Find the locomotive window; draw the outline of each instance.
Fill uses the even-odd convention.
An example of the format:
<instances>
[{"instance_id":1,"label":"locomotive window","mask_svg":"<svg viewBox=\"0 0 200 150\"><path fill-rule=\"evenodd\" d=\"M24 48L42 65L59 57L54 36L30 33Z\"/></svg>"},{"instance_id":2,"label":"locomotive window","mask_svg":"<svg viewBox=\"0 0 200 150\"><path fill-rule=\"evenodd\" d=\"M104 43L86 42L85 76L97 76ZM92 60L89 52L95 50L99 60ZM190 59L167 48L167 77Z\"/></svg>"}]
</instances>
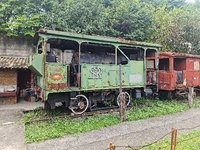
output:
<instances>
[{"instance_id":1,"label":"locomotive window","mask_svg":"<svg viewBox=\"0 0 200 150\"><path fill-rule=\"evenodd\" d=\"M200 69L199 61L195 61L194 64L194 71L199 71Z\"/></svg>"},{"instance_id":2,"label":"locomotive window","mask_svg":"<svg viewBox=\"0 0 200 150\"><path fill-rule=\"evenodd\" d=\"M163 70L168 71L169 69L169 59L167 58L163 58L165 59L160 59L159 62L159 70Z\"/></svg>"},{"instance_id":3,"label":"locomotive window","mask_svg":"<svg viewBox=\"0 0 200 150\"><path fill-rule=\"evenodd\" d=\"M50 39L48 39L47 44L49 46L49 50L47 52L46 57L46 61L49 62L55 62L69 64L72 62L72 58L75 52L77 52L79 48L79 44L75 41L62 39L52 38Z\"/></svg>"},{"instance_id":4,"label":"locomotive window","mask_svg":"<svg viewBox=\"0 0 200 150\"><path fill-rule=\"evenodd\" d=\"M155 57L156 56L156 52L158 52L154 49L147 49L146 52L146 57Z\"/></svg>"},{"instance_id":5,"label":"locomotive window","mask_svg":"<svg viewBox=\"0 0 200 150\"><path fill-rule=\"evenodd\" d=\"M140 61L144 60L144 49L142 48L135 47L131 47L119 46L119 47L130 60L133 60Z\"/></svg>"},{"instance_id":6,"label":"locomotive window","mask_svg":"<svg viewBox=\"0 0 200 150\"><path fill-rule=\"evenodd\" d=\"M115 64L115 47L112 45L103 44L93 43L86 43L86 42L81 44L81 50L80 59L81 63L94 64Z\"/></svg>"},{"instance_id":7,"label":"locomotive window","mask_svg":"<svg viewBox=\"0 0 200 150\"><path fill-rule=\"evenodd\" d=\"M179 71L186 70L186 59L184 58L174 58L174 70Z\"/></svg>"}]
</instances>

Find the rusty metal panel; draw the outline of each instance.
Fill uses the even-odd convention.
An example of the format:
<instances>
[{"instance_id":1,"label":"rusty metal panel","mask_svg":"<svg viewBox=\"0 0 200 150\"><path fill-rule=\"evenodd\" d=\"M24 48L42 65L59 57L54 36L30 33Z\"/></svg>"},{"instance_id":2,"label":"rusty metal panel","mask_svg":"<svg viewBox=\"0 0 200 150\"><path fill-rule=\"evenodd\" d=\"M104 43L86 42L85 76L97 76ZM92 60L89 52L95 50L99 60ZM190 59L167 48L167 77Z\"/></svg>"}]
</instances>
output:
<instances>
[{"instance_id":1,"label":"rusty metal panel","mask_svg":"<svg viewBox=\"0 0 200 150\"><path fill-rule=\"evenodd\" d=\"M67 67L69 67L65 64L55 63L47 63L45 67L45 86L47 91L52 92L62 92L66 91L67 87L68 87L67 74Z\"/></svg>"},{"instance_id":2,"label":"rusty metal panel","mask_svg":"<svg viewBox=\"0 0 200 150\"><path fill-rule=\"evenodd\" d=\"M199 74L200 76L199 72L195 71L193 74L193 85L194 87L199 86L199 81L200 77Z\"/></svg>"},{"instance_id":3,"label":"rusty metal panel","mask_svg":"<svg viewBox=\"0 0 200 150\"><path fill-rule=\"evenodd\" d=\"M32 54L34 55L30 56L29 61L30 64L29 69L30 69L41 75L43 75L43 70L44 64L43 60L44 62L44 55L42 54Z\"/></svg>"},{"instance_id":4,"label":"rusty metal panel","mask_svg":"<svg viewBox=\"0 0 200 150\"><path fill-rule=\"evenodd\" d=\"M189 59L185 62L187 62L187 66L186 75L187 86L193 86L193 85L194 73L193 75L194 71L194 64L193 60Z\"/></svg>"},{"instance_id":5,"label":"rusty metal panel","mask_svg":"<svg viewBox=\"0 0 200 150\"><path fill-rule=\"evenodd\" d=\"M155 85L157 82L157 74L156 70L152 71L147 71L147 76L146 81L147 79L147 85Z\"/></svg>"},{"instance_id":6,"label":"rusty metal panel","mask_svg":"<svg viewBox=\"0 0 200 150\"><path fill-rule=\"evenodd\" d=\"M147 60L146 63L146 68L150 69L154 69L154 60Z\"/></svg>"},{"instance_id":7,"label":"rusty metal panel","mask_svg":"<svg viewBox=\"0 0 200 150\"><path fill-rule=\"evenodd\" d=\"M163 52L165 53L160 53L160 58L167 57L173 57L174 62L174 66L173 67L173 63L170 63L171 66L170 67L174 69L173 71L169 72L159 70L159 89L162 90L174 90L177 88L182 88L195 87L200 85L200 67L199 62L200 64L200 60L199 56L187 54L171 53ZM176 60L182 60L180 59L185 60L183 64L182 62Z\"/></svg>"},{"instance_id":8,"label":"rusty metal panel","mask_svg":"<svg viewBox=\"0 0 200 150\"><path fill-rule=\"evenodd\" d=\"M159 90L166 90L170 91L171 90L175 90L176 84L176 74L172 72L166 71L161 71L161 69L158 73L158 84Z\"/></svg>"},{"instance_id":9,"label":"rusty metal panel","mask_svg":"<svg viewBox=\"0 0 200 150\"><path fill-rule=\"evenodd\" d=\"M194 71L199 71L200 69L199 65L199 61L194 61Z\"/></svg>"},{"instance_id":10,"label":"rusty metal panel","mask_svg":"<svg viewBox=\"0 0 200 150\"><path fill-rule=\"evenodd\" d=\"M104 43L120 44L132 45L145 46L149 47L153 47L160 48L161 46L161 45L149 43L144 42L140 42L136 41L128 40L121 38L117 38L101 36L95 36L80 34L73 33L67 32L58 31L52 30L40 29L37 33L36 37L39 33L39 36L46 37L53 37L51 36L58 37L63 37L72 39L77 41L81 39L81 41L92 41Z\"/></svg>"}]
</instances>

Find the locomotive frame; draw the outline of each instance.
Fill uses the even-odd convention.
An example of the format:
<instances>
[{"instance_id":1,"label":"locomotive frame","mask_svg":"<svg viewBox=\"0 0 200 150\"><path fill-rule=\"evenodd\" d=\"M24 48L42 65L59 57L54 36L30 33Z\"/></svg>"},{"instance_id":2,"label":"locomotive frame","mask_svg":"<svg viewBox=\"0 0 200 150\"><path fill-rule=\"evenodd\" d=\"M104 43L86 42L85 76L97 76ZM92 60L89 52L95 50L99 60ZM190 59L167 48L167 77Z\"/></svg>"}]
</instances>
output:
<instances>
[{"instance_id":1,"label":"locomotive frame","mask_svg":"<svg viewBox=\"0 0 200 150\"><path fill-rule=\"evenodd\" d=\"M87 110L103 109L114 106L118 107L117 99L119 92L119 87L120 83L119 78L119 64L122 68L122 86L123 90L126 94L126 98L127 104L130 104L131 98L139 98L142 96L157 96L158 90L157 74L158 70L158 51L161 47L160 45L133 41L120 38L115 38L99 36L94 36L57 31L40 29L36 34L37 46L35 54L30 57L30 69L36 73L36 85L42 89L43 93L43 98L45 102L45 106L53 109L56 107L56 103L61 102L66 107L76 114L84 113Z\"/></svg>"}]
</instances>

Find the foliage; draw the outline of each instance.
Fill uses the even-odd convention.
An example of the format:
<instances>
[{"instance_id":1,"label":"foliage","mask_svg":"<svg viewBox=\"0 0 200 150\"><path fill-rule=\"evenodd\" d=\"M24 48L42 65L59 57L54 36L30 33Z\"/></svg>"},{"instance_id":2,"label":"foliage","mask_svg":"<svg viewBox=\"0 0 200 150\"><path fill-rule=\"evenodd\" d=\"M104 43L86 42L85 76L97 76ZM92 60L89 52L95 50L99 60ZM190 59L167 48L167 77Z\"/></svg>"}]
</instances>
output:
<instances>
[{"instance_id":1,"label":"foliage","mask_svg":"<svg viewBox=\"0 0 200 150\"><path fill-rule=\"evenodd\" d=\"M121 37L141 41L147 41L162 44L164 51L168 51L185 52L198 54L200 51L200 18L199 20L200 12L200 2L197 0L195 4L189 4L185 3L185 0L131 0L81 0L77 1L71 0L42 0L44 1L36 0L2 0L0 3L0 31L5 33L10 36L32 36L37 29L41 27L58 30L89 34L104 35L108 36Z\"/></svg>"},{"instance_id":2,"label":"foliage","mask_svg":"<svg viewBox=\"0 0 200 150\"><path fill-rule=\"evenodd\" d=\"M151 35L152 41L156 41L161 44L163 45L163 50L166 51L184 52L193 53L197 53L199 47L200 31L199 33L200 27L199 29L200 20L196 17L200 15L200 9L195 8L192 6L185 6L183 10L183 8L175 8L172 10L168 12L167 7L168 6L163 6L156 10L154 14L154 23L155 32Z\"/></svg>"},{"instance_id":3,"label":"foliage","mask_svg":"<svg viewBox=\"0 0 200 150\"><path fill-rule=\"evenodd\" d=\"M106 127L120 123L119 122L119 118L117 113L114 114L100 115L90 117L86 117L77 119L71 119L67 117L65 118L60 118L56 117L56 116L61 113L55 111L51 112L47 112L44 110L39 110L37 111L31 112L24 114L24 121L26 125L25 132L25 138L27 143L36 142L44 140L63 136L67 134L73 134L82 133L101 128ZM126 120L129 121L137 120L142 119L174 113L184 111L188 109L188 105L185 103L183 103L175 101L167 101L147 100L138 100L133 104L135 105L131 110L127 111L126 116ZM26 124L31 120L43 118L45 118L43 117L48 118L48 117L52 118L51 120L38 122L30 124Z\"/></svg>"},{"instance_id":4,"label":"foliage","mask_svg":"<svg viewBox=\"0 0 200 150\"><path fill-rule=\"evenodd\" d=\"M46 15L46 12L49 11L52 5L51 4L52 0L42 0L44 1L36 0L1 0L0 5L0 29L2 32L6 32L8 36L33 36L36 29L41 26L43 25L43 19Z\"/></svg>"},{"instance_id":5,"label":"foliage","mask_svg":"<svg viewBox=\"0 0 200 150\"><path fill-rule=\"evenodd\" d=\"M118 0L120 1L112 0L92 0L94 1L88 0L81 0L77 3L76 1L71 1L63 1L60 3L55 3L53 9L47 15L46 22L48 27L59 30L69 31L88 34L106 35L109 36L122 37L140 40L145 40L147 35L151 28L151 21L152 14L150 6L146 5L139 0L135 0L131 1L127 0ZM149 31L144 29L149 28Z\"/></svg>"}]
</instances>

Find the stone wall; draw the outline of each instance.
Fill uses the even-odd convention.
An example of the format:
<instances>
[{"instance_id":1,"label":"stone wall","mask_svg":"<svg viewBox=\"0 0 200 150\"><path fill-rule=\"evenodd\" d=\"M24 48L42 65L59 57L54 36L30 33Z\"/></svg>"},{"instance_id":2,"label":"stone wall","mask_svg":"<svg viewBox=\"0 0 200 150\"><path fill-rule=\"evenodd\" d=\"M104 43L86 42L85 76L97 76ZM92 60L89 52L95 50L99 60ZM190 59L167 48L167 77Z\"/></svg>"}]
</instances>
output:
<instances>
[{"instance_id":1,"label":"stone wall","mask_svg":"<svg viewBox=\"0 0 200 150\"><path fill-rule=\"evenodd\" d=\"M0 34L0 55L5 56L21 56L25 57L31 55L34 50L33 42L33 38L27 38L11 37L7 37L4 35Z\"/></svg>"}]
</instances>

